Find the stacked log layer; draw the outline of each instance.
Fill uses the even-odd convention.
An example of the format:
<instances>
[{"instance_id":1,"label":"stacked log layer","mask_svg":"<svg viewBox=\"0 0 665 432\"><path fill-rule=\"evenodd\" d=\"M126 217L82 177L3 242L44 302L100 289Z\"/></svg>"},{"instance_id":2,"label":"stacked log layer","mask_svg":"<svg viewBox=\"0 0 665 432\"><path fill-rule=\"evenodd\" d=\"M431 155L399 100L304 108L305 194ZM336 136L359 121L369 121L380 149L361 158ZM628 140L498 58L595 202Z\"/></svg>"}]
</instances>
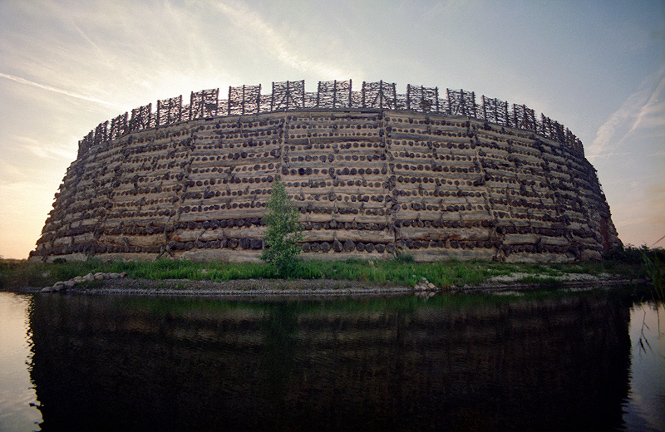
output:
<instances>
[{"instance_id":1,"label":"stacked log layer","mask_svg":"<svg viewBox=\"0 0 665 432\"><path fill-rule=\"evenodd\" d=\"M476 259L518 261L565 261L600 257L602 252L620 243L594 169L578 149L527 130L506 127L473 118L383 109L305 110L199 119L139 131L85 148L68 169L33 255L33 259L83 259L93 255L105 259L152 259L165 256L196 259L257 260L263 246L265 228L263 218L273 182L281 178L293 203L300 208L304 239L302 246L305 256L319 259L386 258L406 252L417 260Z\"/></svg>"}]
</instances>

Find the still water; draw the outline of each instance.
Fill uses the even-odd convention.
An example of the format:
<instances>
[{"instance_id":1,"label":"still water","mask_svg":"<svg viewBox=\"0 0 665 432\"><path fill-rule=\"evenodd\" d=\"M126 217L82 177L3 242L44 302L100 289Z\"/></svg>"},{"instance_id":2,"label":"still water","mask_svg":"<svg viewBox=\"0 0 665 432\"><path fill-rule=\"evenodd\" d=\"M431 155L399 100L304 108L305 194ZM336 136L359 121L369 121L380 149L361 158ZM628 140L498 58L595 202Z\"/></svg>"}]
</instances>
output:
<instances>
[{"instance_id":1,"label":"still water","mask_svg":"<svg viewBox=\"0 0 665 432\"><path fill-rule=\"evenodd\" d=\"M494 296L438 296L428 299L406 298L305 302L230 302L212 299L155 298L110 296L20 295L0 292L0 431L197 430L379 430L558 431L665 430L665 308L602 293L535 300Z\"/></svg>"}]
</instances>

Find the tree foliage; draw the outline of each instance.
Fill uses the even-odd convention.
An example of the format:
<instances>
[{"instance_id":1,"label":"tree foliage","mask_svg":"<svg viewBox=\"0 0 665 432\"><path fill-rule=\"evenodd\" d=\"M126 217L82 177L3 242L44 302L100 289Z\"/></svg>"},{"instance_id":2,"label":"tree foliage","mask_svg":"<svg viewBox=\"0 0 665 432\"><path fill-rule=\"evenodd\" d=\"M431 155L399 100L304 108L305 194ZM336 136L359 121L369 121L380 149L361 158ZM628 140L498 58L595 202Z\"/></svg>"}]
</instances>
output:
<instances>
[{"instance_id":1,"label":"tree foliage","mask_svg":"<svg viewBox=\"0 0 665 432\"><path fill-rule=\"evenodd\" d=\"M265 248L260 258L273 266L281 277L288 277L293 271L297 263L297 256L302 251L298 244L302 239L302 233L298 224L299 210L289 201L284 184L281 180L277 180L272 187L271 196L267 205L268 213L263 217L267 227L265 239Z\"/></svg>"}]
</instances>

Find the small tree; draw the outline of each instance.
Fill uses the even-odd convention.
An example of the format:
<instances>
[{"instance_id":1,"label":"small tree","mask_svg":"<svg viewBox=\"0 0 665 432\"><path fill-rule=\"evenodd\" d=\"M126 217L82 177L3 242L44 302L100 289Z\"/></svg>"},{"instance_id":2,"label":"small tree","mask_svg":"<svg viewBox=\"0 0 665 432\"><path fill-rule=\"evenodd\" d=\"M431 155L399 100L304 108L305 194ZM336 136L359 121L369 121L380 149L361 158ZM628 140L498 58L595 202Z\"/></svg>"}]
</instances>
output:
<instances>
[{"instance_id":1,"label":"small tree","mask_svg":"<svg viewBox=\"0 0 665 432\"><path fill-rule=\"evenodd\" d=\"M265 249L261 255L261 259L274 266L281 277L289 276L295 268L297 255L302 251L297 242L302 241L302 233L298 224L299 212L297 208L291 204L288 198L285 187L281 180L277 180L272 187L270 200L267 205L268 213L264 217L267 227L265 239Z\"/></svg>"}]
</instances>

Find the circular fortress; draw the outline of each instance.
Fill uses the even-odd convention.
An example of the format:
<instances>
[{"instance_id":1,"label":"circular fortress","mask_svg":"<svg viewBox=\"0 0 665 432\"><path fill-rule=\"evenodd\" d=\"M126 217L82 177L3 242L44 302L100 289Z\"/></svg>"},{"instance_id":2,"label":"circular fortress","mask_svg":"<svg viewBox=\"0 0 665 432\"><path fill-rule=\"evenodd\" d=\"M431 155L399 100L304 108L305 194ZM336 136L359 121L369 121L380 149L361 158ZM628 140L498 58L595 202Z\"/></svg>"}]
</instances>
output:
<instances>
[{"instance_id":1,"label":"circular fortress","mask_svg":"<svg viewBox=\"0 0 665 432\"><path fill-rule=\"evenodd\" d=\"M219 99L219 89L191 93L190 104L183 104L182 96L143 106L103 123L79 142L78 156L68 169L31 259L153 259L163 257L238 261L257 260L263 246L265 227L262 219L273 183L281 178L293 204L300 208L304 257L323 259L367 258L384 260L402 252L422 261L448 260L567 261L601 257L602 252L620 244L607 203L592 165L585 159L582 143L566 127L527 107L476 95L472 92L409 85L405 94L398 94L394 83L365 82L355 91L350 80L319 82L317 92L306 92L303 81L273 83L271 94L261 94L261 86L229 87L227 99Z\"/></svg>"}]
</instances>

